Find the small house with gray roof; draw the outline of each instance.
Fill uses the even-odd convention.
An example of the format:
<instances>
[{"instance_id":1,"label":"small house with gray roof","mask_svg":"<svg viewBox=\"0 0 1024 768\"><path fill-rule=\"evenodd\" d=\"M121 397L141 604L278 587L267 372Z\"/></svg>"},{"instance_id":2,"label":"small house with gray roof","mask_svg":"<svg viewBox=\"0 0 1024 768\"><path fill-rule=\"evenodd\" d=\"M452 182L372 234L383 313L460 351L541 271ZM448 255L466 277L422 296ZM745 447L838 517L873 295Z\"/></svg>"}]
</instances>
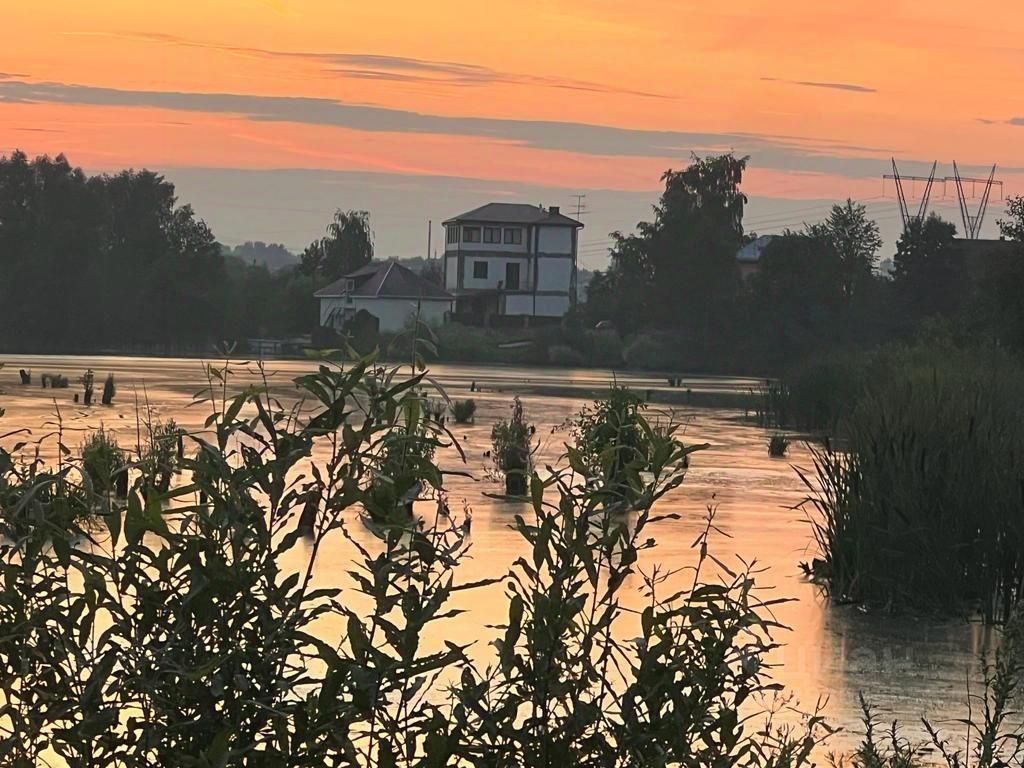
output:
<instances>
[{"instance_id":1,"label":"small house with gray roof","mask_svg":"<svg viewBox=\"0 0 1024 768\"><path fill-rule=\"evenodd\" d=\"M320 305L320 326L341 330L360 313L364 312L376 320L377 328L380 332L392 333L402 331L419 312L420 321L435 326L442 325L453 309L455 299L449 292L425 279L406 267L394 261L372 263L348 274L315 293Z\"/></svg>"}]
</instances>

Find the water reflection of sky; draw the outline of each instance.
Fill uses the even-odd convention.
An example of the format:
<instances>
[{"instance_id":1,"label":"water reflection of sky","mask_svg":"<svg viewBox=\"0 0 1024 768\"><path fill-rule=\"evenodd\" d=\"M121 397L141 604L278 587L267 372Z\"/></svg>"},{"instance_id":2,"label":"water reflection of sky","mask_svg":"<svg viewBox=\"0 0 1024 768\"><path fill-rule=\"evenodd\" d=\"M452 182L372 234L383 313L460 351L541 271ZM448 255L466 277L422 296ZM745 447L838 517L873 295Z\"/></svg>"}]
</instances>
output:
<instances>
[{"instance_id":1,"label":"water reflection of sky","mask_svg":"<svg viewBox=\"0 0 1024 768\"><path fill-rule=\"evenodd\" d=\"M687 441L710 443L710 448L693 456L686 482L662 502L661 512L679 512L683 519L660 522L653 531L660 544L640 560L647 569L656 562L672 569L694 564L695 554L689 547L703 527L706 507L717 508L716 525L729 535L713 538L712 551L731 565L737 556L756 561L765 597L790 597L796 600L777 607L775 616L792 631L778 635L786 646L773 655L774 676L808 708L822 695L828 698L826 713L841 726L855 727L859 716L859 692L877 706L884 721L897 717L905 723L907 736L922 736L921 715L944 722L966 715L965 682L970 675L978 692L977 656L993 647L994 633L964 622L888 616L851 607L829 607L816 588L801 578L798 563L814 556L809 527L797 505L807 494L792 465L811 466L807 448L795 443L787 460L768 458L766 433L737 421L733 412L685 411ZM0 407L7 409L0 434L26 426L39 437L54 414L54 396L64 419L68 446L78 446L85 432L103 425L117 434L123 446L136 444L135 404L148 402L160 418L172 417L187 429L200 430L208 410L188 407L192 395L205 384L198 361L109 358L4 358L0 374ZM524 380L594 387L608 378L596 372L440 366L432 372L457 397L466 397L471 382L486 390L472 395L478 402L476 424L452 427L468 458L464 466L451 448L438 455L443 467L468 471L473 477L451 477L450 506L457 515L466 501L473 509L472 552L457 578L463 582L504 575L523 550L509 524L522 507L483 496L500 489L487 478L490 427L506 414L517 385ZM480 628L503 621L502 586L457 595L457 605L470 612L442 629L445 640L476 643L474 655L486 658L494 631ZM64 373L74 382L90 366L100 382L110 370L117 376L119 392L114 408L81 409L70 401L75 388L55 391L18 385L17 369L32 367L35 381L45 371ZM566 434L553 430L584 403L581 399L525 396L526 414L537 427L539 465L556 461ZM338 535L318 563L316 577L319 583L346 585L350 546ZM288 379L314 367L310 362L273 362L275 388L284 399L294 393ZM693 381L695 387L743 388L750 382L716 379ZM618 378L641 389L663 385L658 378ZM639 606L639 577L626 584ZM44 449L43 458L55 459L57 446L52 442ZM327 624L320 631L340 635L341 627ZM304 556L300 548L293 553L296 562ZM425 502L424 515L434 508Z\"/></svg>"}]
</instances>

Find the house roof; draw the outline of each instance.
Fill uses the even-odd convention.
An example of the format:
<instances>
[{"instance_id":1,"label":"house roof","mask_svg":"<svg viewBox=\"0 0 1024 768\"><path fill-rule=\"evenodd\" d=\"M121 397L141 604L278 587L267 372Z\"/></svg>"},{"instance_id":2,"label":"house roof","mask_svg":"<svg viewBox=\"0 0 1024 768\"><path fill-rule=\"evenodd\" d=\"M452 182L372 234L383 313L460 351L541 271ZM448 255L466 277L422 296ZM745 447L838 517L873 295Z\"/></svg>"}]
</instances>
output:
<instances>
[{"instance_id":1,"label":"house roof","mask_svg":"<svg viewBox=\"0 0 1024 768\"><path fill-rule=\"evenodd\" d=\"M459 215L444 222L445 224L469 222L488 223L535 224L570 226L580 228L584 226L581 222L561 214L557 208L546 209L540 206L514 203L490 203Z\"/></svg>"},{"instance_id":2,"label":"house roof","mask_svg":"<svg viewBox=\"0 0 1024 768\"><path fill-rule=\"evenodd\" d=\"M368 265L348 274L315 293L315 297L320 298L340 297L346 295L368 298L418 298L451 301L454 297L442 288L430 282L406 267L394 261L386 261ZM353 291L346 291L349 281L356 281Z\"/></svg>"},{"instance_id":3,"label":"house roof","mask_svg":"<svg viewBox=\"0 0 1024 768\"><path fill-rule=\"evenodd\" d=\"M777 237L773 235L763 235L748 243L738 250L735 257L736 262L754 264L759 263L764 251L772 241Z\"/></svg>"}]
</instances>

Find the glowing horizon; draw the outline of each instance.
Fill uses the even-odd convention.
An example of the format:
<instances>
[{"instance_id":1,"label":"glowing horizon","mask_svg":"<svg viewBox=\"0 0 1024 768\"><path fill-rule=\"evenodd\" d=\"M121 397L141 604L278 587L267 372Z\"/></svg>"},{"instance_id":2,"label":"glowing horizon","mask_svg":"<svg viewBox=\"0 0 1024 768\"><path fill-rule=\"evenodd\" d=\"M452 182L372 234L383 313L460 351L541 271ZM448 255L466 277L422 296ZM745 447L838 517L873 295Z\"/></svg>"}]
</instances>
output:
<instances>
[{"instance_id":1,"label":"glowing horizon","mask_svg":"<svg viewBox=\"0 0 1024 768\"><path fill-rule=\"evenodd\" d=\"M324 0L228 0L215 4L184 0L172 7L145 7L122 0L101 0L87 8L67 0L43 0L7 10L0 36L0 153L20 148L33 155L65 153L73 163L95 170L145 166L161 170L196 168L262 171L293 169L451 178L572 190L656 191L661 171L686 164L691 152L735 151L752 156L745 191L768 200L789 201L878 197L890 155L916 174L936 159L974 170L998 162L1009 194L1019 187L1024 165L1024 105L1012 96L1024 74L1024 48L1016 40L1024 9L984 0L968 19L961 4L946 0L919 11L904 4L869 0L856 9L824 10L807 0L736 2L727 9L688 0L647 0L627 6L607 0L585 0L568 7L545 0L481 4L458 0L355 5Z\"/></svg>"}]
</instances>

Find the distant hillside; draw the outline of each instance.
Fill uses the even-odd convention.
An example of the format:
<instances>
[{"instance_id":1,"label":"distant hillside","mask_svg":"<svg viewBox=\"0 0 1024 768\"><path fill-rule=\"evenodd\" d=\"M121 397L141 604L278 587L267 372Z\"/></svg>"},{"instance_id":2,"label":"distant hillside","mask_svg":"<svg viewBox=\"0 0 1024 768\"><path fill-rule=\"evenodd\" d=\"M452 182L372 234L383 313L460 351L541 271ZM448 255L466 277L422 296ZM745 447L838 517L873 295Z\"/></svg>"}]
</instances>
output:
<instances>
[{"instance_id":1,"label":"distant hillside","mask_svg":"<svg viewBox=\"0 0 1024 768\"><path fill-rule=\"evenodd\" d=\"M238 259L248 265L262 265L271 271L276 271L286 267L293 267L299 263L299 257L287 249L284 245L277 243L265 243L260 241L250 242L232 248L224 246L224 254Z\"/></svg>"}]
</instances>

